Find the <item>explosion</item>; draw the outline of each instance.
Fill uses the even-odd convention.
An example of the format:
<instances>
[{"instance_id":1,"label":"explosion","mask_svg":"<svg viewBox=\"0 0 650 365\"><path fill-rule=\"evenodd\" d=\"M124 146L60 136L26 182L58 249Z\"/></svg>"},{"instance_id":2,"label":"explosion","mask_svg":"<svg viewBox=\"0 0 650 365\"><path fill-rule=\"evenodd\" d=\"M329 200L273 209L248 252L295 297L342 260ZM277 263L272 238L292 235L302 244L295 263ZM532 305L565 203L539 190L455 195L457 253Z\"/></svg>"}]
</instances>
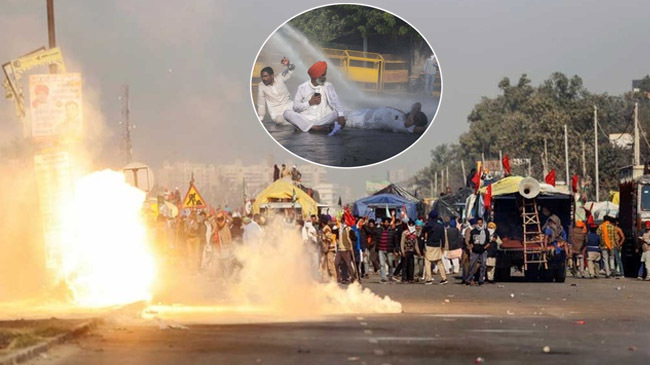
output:
<instances>
[{"instance_id":1,"label":"explosion","mask_svg":"<svg viewBox=\"0 0 650 365\"><path fill-rule=\"evenodd\" d=\"M75 303L80 306L98 307L130 303L150 299L155 272L154 259L149 247L146 229L141 213L142 205L145 199L144 192L126 183L122 173L106 169L83 177L75 184L73 201L64 208L65 238L61 241L62 261L59 275L72 291Z\"/></svg>"}]
</instances>

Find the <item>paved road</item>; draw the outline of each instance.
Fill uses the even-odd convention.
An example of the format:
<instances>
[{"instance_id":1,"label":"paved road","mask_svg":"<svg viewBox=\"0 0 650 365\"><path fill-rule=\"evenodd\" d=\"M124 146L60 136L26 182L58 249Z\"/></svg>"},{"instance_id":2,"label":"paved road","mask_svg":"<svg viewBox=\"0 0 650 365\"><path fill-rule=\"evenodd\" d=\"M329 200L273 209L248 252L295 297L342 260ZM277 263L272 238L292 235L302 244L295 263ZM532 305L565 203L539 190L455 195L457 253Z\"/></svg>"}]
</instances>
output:
<instances>
[{"instance_id":1,"label":"paved road","mask_svg":"<svg viewBox=\"0 0 650 365\"><path fill-rule=\"evenodd\" d=\"M608 279L590 280L569 278L565 284L516 282L478 287L467 287L456 284L427 286L419 284L394 284L382 285L372 282L364 284L379 294L388 295L402 303L404 312L400 314L332 316L315 321L268 323L189 325L187 329L162 329L155 323L145 322L126 324L122 321L109 321L92 334L77 341L52 350L46 359L34 359L31 364L261 364L372 364L449 363L472 364L479 356L487 363L522 364L544 363L563 364L590 363L647 364L650 357L650 283L629 279ZM551 350L547 353L543 351L545 345Z\"/></svg>"}]
</instances>

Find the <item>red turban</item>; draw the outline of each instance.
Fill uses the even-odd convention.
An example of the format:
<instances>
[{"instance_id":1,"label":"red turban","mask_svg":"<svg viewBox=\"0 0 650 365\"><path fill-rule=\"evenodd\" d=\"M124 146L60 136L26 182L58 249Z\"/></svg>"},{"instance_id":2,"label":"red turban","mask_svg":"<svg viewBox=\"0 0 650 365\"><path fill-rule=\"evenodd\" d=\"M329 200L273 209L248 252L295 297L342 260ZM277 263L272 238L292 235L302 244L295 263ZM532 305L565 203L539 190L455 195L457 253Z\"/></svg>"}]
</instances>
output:
<instances>
[{"instance_id":1,"label":"red turban","mask_svg":"<svg viewBox=\"0 0 650 365\"><path fill-rule=\"evenodd\" d=\"M327 69L327 63L324 61L321 61L317 62L309 68L308 73L311 79L312 78L318 78L322 76L325 72Z\"/></svg>"}]
</instances>

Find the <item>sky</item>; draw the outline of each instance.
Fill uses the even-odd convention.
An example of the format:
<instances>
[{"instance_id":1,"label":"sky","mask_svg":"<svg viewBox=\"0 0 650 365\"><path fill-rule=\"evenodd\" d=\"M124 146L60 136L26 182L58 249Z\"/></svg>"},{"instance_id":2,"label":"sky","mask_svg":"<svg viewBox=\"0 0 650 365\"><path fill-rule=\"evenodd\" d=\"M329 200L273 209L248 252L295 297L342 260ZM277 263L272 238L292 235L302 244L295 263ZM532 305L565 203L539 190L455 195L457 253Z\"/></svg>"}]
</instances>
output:
<instances>
[{"instance_id":1,"label":"sky","mask_svg":"<svg viewBox=\"0 0 650 365\"><path fill-rule=\"evenodd\" d=\"M275 143L258 122L250 98L250 75L255 56L267 37L279 26L296 14L324 3L315 1L222 1L200 0L189 1L119 0L109 1L55 0L56 36L71 71L81 72L84 79L84 96L103 126L96 159L107 167L121 168L123 164L116 150L120 133L120 87L127 82L130 88L131 120L137 126L133 132L134 158L157 168L165 161L190 161L218 164L238 159L255 164L273 155L276 160L304 163ZM411 148L392 160L368 168L352 169L328 169L328 180L351 187L355 196L363 192L366 180L385 179L387 170L404 168L411 174L429 164L431 150L439 144L456 142L460 134L468 129L467 115L481 98L498 96L498 81L506 76L515 81L525 72L536 86L554 71L581 76L588 90L616 95L631 90L631 80L650 74L647 14L650 8L648 1L453 1L409 0L405 1L368 1L364 3L393 12L418 29L435 50L442 71L443 93L438 114L428 132ZM0 4L0 64L47 44L46 1L2 0ZM0 146L22 134L11 101L0 101Z\"/></svg>"}]
</instances>

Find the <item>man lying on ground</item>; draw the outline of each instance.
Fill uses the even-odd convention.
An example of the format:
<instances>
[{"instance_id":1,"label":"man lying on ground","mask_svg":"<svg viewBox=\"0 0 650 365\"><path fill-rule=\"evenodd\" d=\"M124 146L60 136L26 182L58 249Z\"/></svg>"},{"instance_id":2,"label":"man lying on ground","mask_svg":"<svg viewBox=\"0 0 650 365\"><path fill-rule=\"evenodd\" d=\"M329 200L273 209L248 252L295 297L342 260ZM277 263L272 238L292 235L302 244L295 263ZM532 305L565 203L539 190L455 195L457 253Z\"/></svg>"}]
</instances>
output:
<instances>
[{"instance_id":1,"label":"man lying on ground","mask_svg":"<svg viewBox=\"0 0 650 365\"><path fill-rule=\"evenodd\" d=\"M413 133L418 134L422 133L426 130L428 122L428 118L421 110L421 104L417 102L412 105L411 110L407 113L391 107L383 107L371 109L363 109L354 111L348 113L347 126L351 128L372 129L390 131L396 133Z\"/></svg>"}]
</instances>

